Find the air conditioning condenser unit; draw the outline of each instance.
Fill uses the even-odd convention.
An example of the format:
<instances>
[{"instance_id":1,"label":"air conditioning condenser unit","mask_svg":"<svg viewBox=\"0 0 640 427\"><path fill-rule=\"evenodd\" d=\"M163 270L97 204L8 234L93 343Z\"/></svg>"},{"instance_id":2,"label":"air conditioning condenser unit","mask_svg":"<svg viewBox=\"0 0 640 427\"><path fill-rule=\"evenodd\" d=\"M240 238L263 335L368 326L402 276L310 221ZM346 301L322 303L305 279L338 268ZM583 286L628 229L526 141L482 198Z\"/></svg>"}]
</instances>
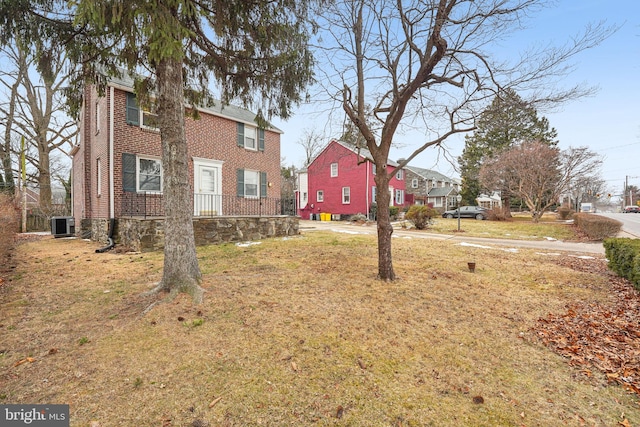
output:
<instances>
[{"instance_id":1,"label":"air conditioning condenser unit","mask_svg":"<svg viewBox=\"0 0 640 427\"><path fill-rule=\"evenodd\" d=\"M75 222L74 217L70 216L63 217L51 217L51 230L52 234L55 238L62 237L69 237L75 235Z\"/></svg>"}]
</instances>

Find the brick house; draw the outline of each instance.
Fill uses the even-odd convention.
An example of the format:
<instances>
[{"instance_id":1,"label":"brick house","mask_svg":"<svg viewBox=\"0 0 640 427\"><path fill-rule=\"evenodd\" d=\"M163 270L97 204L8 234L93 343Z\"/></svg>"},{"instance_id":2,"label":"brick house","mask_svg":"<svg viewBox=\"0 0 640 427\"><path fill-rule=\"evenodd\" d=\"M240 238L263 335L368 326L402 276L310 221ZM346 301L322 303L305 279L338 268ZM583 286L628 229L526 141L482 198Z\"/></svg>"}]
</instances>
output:
<instances>
[{"instance_id":1,"label":"brick house","mask_svg":"<svg viewBox=\"0 0 640 427\"><path fill-rule=\"evenodd\" d=\"M308 166L306 172L302 172L298 179L299 190L299 206L298 215L303 219L308 219L322 213L335 215L346 216L357 214L368 215L372 203L376 203L375 168L371 154L368 150L364 149L357 151L353 146L333 139ZM388 186L391 193L391 205L401 207L405 206L405 183L403 170L398 170ZM397 167L397 163L389 160L388 167L393 170Z\"/></svg>"},{"instance_id":2,"label":"brick house","mask_svg":"<svg viewBox=\"0 0 640 427\"><path fill-rule=\"evenodd\" d=\"M107 219L163 217L164 212L162 197L162 174L160 136L154 114L139 107L132 89L133 81L127 77L109 81L104 96L100 96L93 85L84 89L84 102L79 124L80 132L79 145L73 149L73 215L77 224L82 224L82 235L94 238L97 230L104 232ZM259 129L255 123L256 114L237 107L216 105L209 108L199 108L200 119L186 117L185 123L194 218L236 215L280 215L280 130L276 128Z\"/></svg>"},{"instance_id":3,"label":"brick house","mask_svg":"<svg viewBox=\"0 0 640 427\"><path fill-rule=\"evenodd\" d=\"M452 179L436 171L406 165L405 170L407 183L406 188L407 195L412 198L415 204L429 205L439 210L444 211L451 208L455 208L457 204L456 197L460 190L459 184Z\"/></svg>"}]
</instances>

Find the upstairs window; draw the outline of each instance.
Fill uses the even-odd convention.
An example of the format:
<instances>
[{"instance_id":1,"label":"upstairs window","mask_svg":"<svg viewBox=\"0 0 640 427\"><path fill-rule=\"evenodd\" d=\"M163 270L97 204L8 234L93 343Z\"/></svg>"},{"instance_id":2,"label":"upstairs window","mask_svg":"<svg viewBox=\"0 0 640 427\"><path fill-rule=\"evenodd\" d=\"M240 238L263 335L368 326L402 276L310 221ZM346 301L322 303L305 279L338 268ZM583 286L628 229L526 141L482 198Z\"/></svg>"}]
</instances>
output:
<instances>
[{"instance_id":1,"label":"upstairs window","mask_svg":"<svg viewBox=\"0 0 640 427\"><path fill-rule=\"evenodd\" d=\"M399 169L396 173L396 179L401 180L403 180L404 176L403 170L401 169Z\"/></svg>"},{"instance_id":2,"label":"upstairs window","mask_svg":"<svg viewBox=\"0 0 640 427\"><path fill-rule=\"evenodd\" d=\"M332 163L330 166L330 176L333 177L337 177L338 175L338 163Z\"/></svg>"},{"instance_id":3,"label":"upstairs window","mask_svg":"<svg viewBox=\"0 0 640 427\"><path fill-rule=\"evenodd\" d=\"M243 123L237 122L237 145L248 150L259 151L264 151L265 147L265 134L264 129L260 129L254 126L247 125Z\"/></svg>"},{"instance_id":4,"label":"upstairs window","mask_svg":"<svg viewBox=\"0 0 640 427\"><path fill-rule=\"evenodd\" d=\"M126 120L127 124L153 129L158 129L158 116L155 112L155 107L152 107L151 111L140 108L137 102L136 95L133 93L127 92L126 97Z\"/></svg>"},{"instance_id":5,"label":"upstairs window","mask_svg":"<svg viewBox=\"0 0 640 427\"><path fill-rule=\"evenodd\" d=\"M411 187L414 188L418 188L418 180L419 179L415 178L413 179L412 180Z\"/></svg>"},{"instance_id":6,"label":"upstairs window","mask_svg":"<svg viewBox=\"0 0 640 427\"><path fill-rule=\"evenodd\" d=\"M317 193L316 201L319 202L323 202L324 200L324 194L323 190L318 190Z\"/></svg>"}]
</instances>

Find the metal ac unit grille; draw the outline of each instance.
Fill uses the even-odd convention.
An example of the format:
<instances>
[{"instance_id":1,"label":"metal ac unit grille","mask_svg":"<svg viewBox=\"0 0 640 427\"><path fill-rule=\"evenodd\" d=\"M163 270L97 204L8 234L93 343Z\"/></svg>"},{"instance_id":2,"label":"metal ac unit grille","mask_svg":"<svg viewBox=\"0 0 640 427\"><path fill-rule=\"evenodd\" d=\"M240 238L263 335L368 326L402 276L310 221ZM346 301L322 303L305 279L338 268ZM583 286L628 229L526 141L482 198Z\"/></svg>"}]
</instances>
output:
<instances>
[{"instance_id":1,"label":"metal ac unit grille","mask_svg":"<svg viewBox=\"0 0 640 427\"><path fill-rule=\"evenodd\" d=\"M51 222L51 230L54 237L67 237L75 235L75 221L73 217L52 217Z\"/></svg>"}]
</instances>

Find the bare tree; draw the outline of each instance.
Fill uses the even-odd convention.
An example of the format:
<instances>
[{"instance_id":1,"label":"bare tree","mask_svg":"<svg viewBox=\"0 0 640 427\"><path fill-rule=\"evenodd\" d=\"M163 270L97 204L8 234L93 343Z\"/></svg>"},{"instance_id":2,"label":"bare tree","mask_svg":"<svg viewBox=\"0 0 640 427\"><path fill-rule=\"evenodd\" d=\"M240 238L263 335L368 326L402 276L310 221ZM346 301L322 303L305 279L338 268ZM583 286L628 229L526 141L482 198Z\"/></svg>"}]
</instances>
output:
<instances>
[{"instance_id":1,"label":"bare tree","mask_svg":"<svg viewBox=\"0 0 640 427\"><path fill-rule=\"evenodd\" d=\"M317 130L313 129L305 129L300 139L295 143L304 149L305 156L305 160L304 167L308 166L311 162L319 153L327 142L324 136L320 134Z\"/></svg>"},{"instance_id":2,"label":"bare tree","mask_svg":"<svg viewBox=\"0 0 640 427\"><path fill-rule=\"evenodd\" d=\"M561 151L557 148L541 142L526 142L505 150L487 162L480 170L480 180L483 185L489 188L506 188L513 195L522 199L532 214L532 222L538 222L542 216L550 207L558 202L562 194L569 190L572 181L587 181L596 176L603 161L594 153L590 151L585 147L573 148Z\"/></svg>"},{"instance_id":3,"label":"bare tree","mask_svg":"<svg viewBox=\"0 0 640 427\"><path fill-rule=\"evenodd\" d=\"M388 184L395 171L387 170L389 151L397 131L421 129L424 138L414 142L416 150L397 166L402 168L428 147L439 146L454 134L474 130L476 118L496 93L508 89L529 95L531 104L538 107L575 98L590 91L579 86L561 90L552 84L571 70L568 60L578 53L599 43L612 31L601 26L590 28L563 47L545 46L537 51L524 52L513 64L505 64L503 59L498 57L496 42L520 27L527 16L545 4L545 0L507 0L485 1L453 0L415 0L391 2L371 0L338 0L334 7L325 9L320 27L325 29L318 47L325 55L320 61L323 65L324 78L320 80L329 96L338 103L363 137L376 165L377 202L379 206L389 206ZM388 210L378 211L378 278L385 280L394 280L391 247L392 228ZM375 122L375 129L368 125L370 118ZM372 106L371 114L367 114L367 104Z\"/></svg>"},{"instance_id":4,"label":"bare tree","mask_svg":"<svg viewBox=\"0 0 640 427\"><path fill-rule=\"evenodd\" d=\"M28 161L36 170L37 181L40 192L40 207L45 213L50 211L52 199L51 185L52 171L52 153L59 151L67 156L78 131L76 123L65 112L65 99L62 93L68 81L68 75L65 71L65 58L62 51L36 43L30 48L23 46L19 40L5 48L5 53L15 71L13 80L4 81L5 86L11 88L11 98L7 105L3 105L0 109L10 122L5 129L5 139L14 132L24 137L30 147L33 147L34 155L30 151L26 153ZM43 59L43 52L47 53Z\"/></svg>"}]
</instances>

